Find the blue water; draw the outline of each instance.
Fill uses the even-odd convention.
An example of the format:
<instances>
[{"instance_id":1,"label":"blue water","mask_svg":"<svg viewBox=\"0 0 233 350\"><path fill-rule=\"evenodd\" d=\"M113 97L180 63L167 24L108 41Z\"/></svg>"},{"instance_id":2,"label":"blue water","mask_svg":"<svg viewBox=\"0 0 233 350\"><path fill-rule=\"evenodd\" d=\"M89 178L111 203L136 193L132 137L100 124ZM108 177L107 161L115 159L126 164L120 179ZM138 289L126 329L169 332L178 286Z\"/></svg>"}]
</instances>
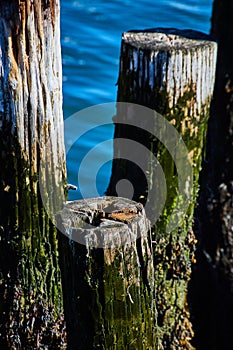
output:
<instances>
[{"instance_id":1,"label":"blue water","mask_svg":"<svg viewBox=\"0 0 233 350\"><path fill-rule=\"evenodd\" d=\"M122 32L132 29L142 29L156 27L164 27L187 28L209 33L212 8L212 0L194 0L178 1L162 0L158 1L140 0L128 0L124 1L114 0L106 2L102 0L82 0L78 1L66 0L61 0L61 35L63 66L63 99L64 117L67 122L69 116L87 107L103 103L116 101L116 94L117 90L115 85L118 77L121 36ZM85 155L97 144L113 137L113 126L111 122L111 116L109 116L108 125L101 128L96 128L83 136L74 143L67 155L68 182L78 185L78 177L79 167ZM84 179L85 193L92 197L91 183L96 182L99 195L103 195L109 180L111 168L111 162L107 162L100 170L96 179L92 175L92 165L80 174ZM75 139L76 128L65 133L66 141L70 138ZM82 198L81 193L77 191L69 194L70 200ZM101 151L106 153L106 157L110 159L112 155L112 146Z\"/></svg>"}]
</instances>

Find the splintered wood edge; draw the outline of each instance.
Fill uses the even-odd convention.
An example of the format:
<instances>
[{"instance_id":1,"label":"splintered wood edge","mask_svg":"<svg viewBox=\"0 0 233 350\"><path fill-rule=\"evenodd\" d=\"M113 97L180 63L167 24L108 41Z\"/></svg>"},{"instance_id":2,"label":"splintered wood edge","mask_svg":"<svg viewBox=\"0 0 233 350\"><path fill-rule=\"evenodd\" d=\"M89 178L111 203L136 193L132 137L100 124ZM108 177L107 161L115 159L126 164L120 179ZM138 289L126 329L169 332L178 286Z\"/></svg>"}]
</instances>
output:
<instances>
[{"instance_id":1,"label":"splintered wood edge","mask_svg":"<svg viewBox=\"0 0 233 350\"><path fill-rule=\"evenodd\" d=\"M85 245L88 249L93 248L118 248L124 245L129 246L135 243L138 238L141 237L143 241L147 241L148 233L151 227L142 204L133 201L125 198L105 196L106 197L91 198L69 202L65 204L63 210L60 211L57 216L57 223L59 230L72 240Z\"/></svg>"},{"instance_id":2,"label":"splintered wood edge","mask_svg":"<svg viewBox=\"0 0 233 350\"><path fill-rule=\"evenodd\" d=\"M142 204L133 201L126 198L107 196L95 198L90 198L83 200L77 200L65 203L63 210L60 213L62 217L63 221L73 216L75 219L75 216L80 218L84 217L97 218L110 222L110 220L115 221L123 222L127 223L129 221L136 219L140 216L146 216Z\"/></svg>"}]
</instances>

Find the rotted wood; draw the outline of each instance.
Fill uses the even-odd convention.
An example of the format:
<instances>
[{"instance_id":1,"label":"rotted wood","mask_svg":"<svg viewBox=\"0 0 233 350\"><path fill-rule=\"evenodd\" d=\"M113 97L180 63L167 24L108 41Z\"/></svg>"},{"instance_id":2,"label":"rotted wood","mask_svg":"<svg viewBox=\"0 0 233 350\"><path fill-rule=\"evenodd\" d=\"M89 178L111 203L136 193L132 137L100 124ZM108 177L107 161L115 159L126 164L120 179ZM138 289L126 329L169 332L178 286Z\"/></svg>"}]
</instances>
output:
<instances>
[{"instance_id":1,"label":"rotted wood","mask_svg":"<svg viewBox=\"0 0 233 350\"><path fill-rule=\"evenodd\" d=\"M121 197L101 197L78 201L68 202L58 216L58 226L63 233L60 237L60 249L63 253L61 259L64 299L67 326L68 348L73 349L155 349L155 307L154 300L155 296L154 273L150 232L150 225L142 205Z\"/></svg>"},{"instance_id":2,"label":"rotted wood","mask_svg":"<svg viewBox=\"0 0 233 350\"><path fill-rule=\"evenodd\" d=\"M132 31L123 33L122 40L117 101L138 104L152 109L159 113L170 122L178 132L187 146L188 160L192 166L193 187L186 212L179 224L169 235L166 231L166 225L172 216L174 207L179 211L179 192L178 187L179 175L175 162L164 145L154 136L159 135L160 130L156 130L156 123L150 120L151 135L141 127L133 128L132 123L134 117L133 113L120 105L114 118L116 122L114 138L116 138L111 179L107 191L107 195L116 195L117 182L124 178L130 181L134 188L134 195L132 199L146 205L150 192L157 193L161 184L156 181L156 165L150 156L144 161L148 164L141 172L134 163L125 160L123 149L117 139L125 138L133 140L145 146L156 156L163 170L166 181L167 195L164 208L153 229L153 239L156 243L154 247L155 275L156 281L157 329L159 349L190 349L193 332L187 300L188 281L190 280L192 263L195 262L194 253L196 241L192 228L193 215L198 191L198 182L205 142L207 126L214 86L217 48L216 42L207 35L195 31L159 28L142 31ZM154 207L159 199L154 195L154 202L150 203L150 207ZM147 123L142 116L142 125ZM189 191L189 181L186 187ZM148 125L143 128L148 130ZM130 125L126 126L128 120Z\"/></svg>"}]
</instances>

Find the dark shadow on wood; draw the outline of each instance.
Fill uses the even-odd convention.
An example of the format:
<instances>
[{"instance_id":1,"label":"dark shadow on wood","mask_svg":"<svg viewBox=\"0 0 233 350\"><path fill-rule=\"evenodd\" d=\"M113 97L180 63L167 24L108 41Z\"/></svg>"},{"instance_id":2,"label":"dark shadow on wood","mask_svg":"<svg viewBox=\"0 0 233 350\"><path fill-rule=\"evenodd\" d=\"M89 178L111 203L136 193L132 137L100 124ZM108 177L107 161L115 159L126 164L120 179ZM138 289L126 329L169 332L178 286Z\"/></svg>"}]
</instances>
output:
<instances>
[{"instance_id":1,"label":"dark shadow on wood","mask_svg":"<svg viewBox=\"0 0 233 350\"><path fill-rule=\"evenodd\" d=\"M194 344L198 350L230 350L233 346L233 334L232 330L233 316L233 223L233 100L233 1L227 1L215 0L213 5L212 26L211 33L218 42L218 51L217 66L214 96L211 107L211 115L209 120L207 140L207 150L200 179L200 193L195 215L196 226L195 231L199 241L198 248L196 254L197 263L193 269L193 275L190 287L190 300L192 307L193 322L196 333Z\"/></svg>"}]
</instances>

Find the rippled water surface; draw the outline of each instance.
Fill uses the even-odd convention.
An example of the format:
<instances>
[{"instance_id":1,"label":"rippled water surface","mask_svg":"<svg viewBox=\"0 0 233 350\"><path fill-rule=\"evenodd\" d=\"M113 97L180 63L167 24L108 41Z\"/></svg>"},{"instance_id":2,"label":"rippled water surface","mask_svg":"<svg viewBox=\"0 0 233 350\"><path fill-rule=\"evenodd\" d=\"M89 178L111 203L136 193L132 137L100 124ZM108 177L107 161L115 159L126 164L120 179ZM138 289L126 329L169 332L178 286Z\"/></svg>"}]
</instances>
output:
<instances>
[{"instance_id":1,"label":"rippled water surface","mask_svg":"<svg viewBox=\"0 0 233 350\"><path fill-rule=\"evenodd\" d=\"M110 1L98 0L82 0L78 1L66 0L61 0L61 23L63 70L63 96L64 116L68 124L70 115L87 107L116 100L116 83L118 76L121 36L122 32L132 29L141 29L157 27L173 27L181 29L193 29L209 33L212 8L212 0L197 0L175 1L163 0L159 1L139 0L114 0ZM96 145L113 137L113 126L111 122L111 116L109 116L108 125L95 129L84 135L74 143L67 155L68 182L78 185L78 175L79 167L85 155ZM108 183L112 163L108 162L105 166L101 167L97 179L92 177L92 168L95 164L84 170L80 176L84 179L85 190L89 197L93 196L92 191L88 191L90 184L97 181L97 187L99 195L103 195ZM76 138L77 130L76 128L65 133L66 141ZM110 159L112 155L112 147L100 150ZM82 197L79 191L70 193L70 199L77 199Z\"/></svg>"}]
</instances>

